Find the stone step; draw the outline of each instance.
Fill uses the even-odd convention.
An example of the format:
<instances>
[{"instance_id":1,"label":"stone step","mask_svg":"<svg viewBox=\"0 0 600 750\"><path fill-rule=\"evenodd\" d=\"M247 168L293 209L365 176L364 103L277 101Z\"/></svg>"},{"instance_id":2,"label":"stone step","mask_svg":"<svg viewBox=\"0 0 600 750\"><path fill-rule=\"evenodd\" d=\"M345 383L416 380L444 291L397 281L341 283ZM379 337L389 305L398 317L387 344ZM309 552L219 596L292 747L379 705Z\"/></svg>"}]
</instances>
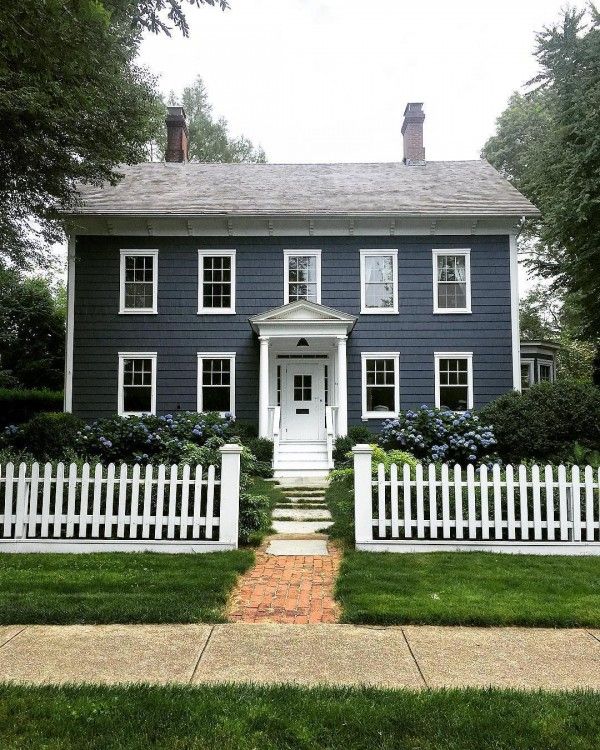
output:
<instances>
[{"instance_id":1,"label":"stone step","mask_svg":"<svg viewBox=\"0 0 600 750\"><path fill-rule=\"evenodd\" d=\"M327 509L301 508L283 508L277 507L273 510L272 517L275 519L282 519L302 521L303 520L331 520L331 514Z\"/></svg>"},{"instance_id":2,"label":"stone step","mask_svg":"<svg viewBox=\"0 0 600 750\"><path fill-rule=\"evenodd\" d=\"M318 533L328 528L332 525L332 521L304 521L300 520L290 521L278 520L271 523L274 530L277 534L296 535L306 535Z\"/></svg>"},{"instance_id":3,"label":"stone step","mask_svg":"<svg viewBox=\"0 0 600 750\"><path fill-rule=\"evenodd\" d=\"M279 556L329 556L326 541L323 539L309 539L294 540L296 539L272 539L269 544L266 550L267 554Z\"/></svg>"}]
</instances>

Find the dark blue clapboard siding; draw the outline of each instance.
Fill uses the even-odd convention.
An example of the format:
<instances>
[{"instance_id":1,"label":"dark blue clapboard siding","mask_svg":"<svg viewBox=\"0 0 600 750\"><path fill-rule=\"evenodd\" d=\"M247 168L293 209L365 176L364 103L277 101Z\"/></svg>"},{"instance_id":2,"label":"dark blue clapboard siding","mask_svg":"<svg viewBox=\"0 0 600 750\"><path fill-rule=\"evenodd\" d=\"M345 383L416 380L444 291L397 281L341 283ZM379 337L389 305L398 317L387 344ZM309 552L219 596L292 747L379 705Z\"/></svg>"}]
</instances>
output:
<instances>
[{"instance_id":1,"label":"dark blue clapboard siding","mask_svg":"<svg viewBox=\"0 0 600 750\"><path fill-rule=\"evenodd\" d=\"M196 408L197 351L235 351L237 355L236 380L237 418L256 422L258 405L258 344L248 324L248 317L283 303L283 248L319 248L322 252L322 303L360 317L348 342L348 398L350 423L360 423L361 401L360 355L362 351L400 351L400 391L402 408L413 408L423 403L434 403L434 351L473 351L475 407L479 407L512 387L509 251L508 236L472 237L356 238L154 238L79 237L77 243L73 399L74 411L89 419L114 413L117 407L117 351L156 351L158 355L157 411ZM197 252L197 248L237 248L236 316L197 316ZM158 315L142 316L119 315L119 252L121 248L159 248ZM399 248L399 315L360 316L360 286L359 253L360 248ZM471 248L472 315L433 315L432 310L432 248Z\"/></svg>"}]
</instances>

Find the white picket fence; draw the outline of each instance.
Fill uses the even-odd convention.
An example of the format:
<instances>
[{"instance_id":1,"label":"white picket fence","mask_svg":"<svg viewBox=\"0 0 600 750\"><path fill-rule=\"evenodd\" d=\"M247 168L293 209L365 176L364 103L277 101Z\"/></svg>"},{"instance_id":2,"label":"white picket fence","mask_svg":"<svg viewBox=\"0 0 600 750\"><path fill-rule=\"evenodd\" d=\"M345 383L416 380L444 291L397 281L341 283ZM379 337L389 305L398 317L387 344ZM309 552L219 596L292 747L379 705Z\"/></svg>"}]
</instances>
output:
<instances>
[{"instance_id":1,"label":"white picket fence","mask_svg":"<svg viewBox=\"0 0 600 750\"><path fill-rule=\"evenodd\" d=\"M202 552L235 549L238 543L240 468L241 446L226 445L221 448L221 467L183 466L97 465L93 467L86 463L79 469L77 465L25 464L0 466L0 552L60 552L125 551Z\"/></svg>"},{"instance_id":2,"label":"white picket fence","mask_svg":"<svg viewBox=\"0 0 600 750\"><path fill-rule=\"evenodd\" d=\"M371 465L372 449L367 444L354 447L355 515L356 548L373 551L409 552L444 550L480 550L539 554L600 555L600 471L591 467L519 466L468 467L392 465L387 476L383 464L378 465L377 477L373 477Z\"/></svg>"}]
</instances>

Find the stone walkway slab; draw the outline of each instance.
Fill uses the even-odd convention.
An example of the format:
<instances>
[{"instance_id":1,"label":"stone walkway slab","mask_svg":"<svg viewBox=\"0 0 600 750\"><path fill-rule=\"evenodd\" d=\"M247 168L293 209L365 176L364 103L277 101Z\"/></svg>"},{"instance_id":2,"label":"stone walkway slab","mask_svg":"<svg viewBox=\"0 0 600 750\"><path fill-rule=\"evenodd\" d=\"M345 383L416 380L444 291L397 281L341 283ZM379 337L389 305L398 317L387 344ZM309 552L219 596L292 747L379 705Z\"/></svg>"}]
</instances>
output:
<instances>
[{"instance_id":1,"label":"stone walkway slab","mask_svg":"<svg viewBox=\"0 0 600 750\"><path fill-rule=\"evenodd\" d=\"M195 674L194 682L250 682L266 684L289 682L306 685L330 684L336 685L374 684L380 686L419 688L423 683L400 628L377 629L344 625L308 625L289 627L273 624L216 626L202 659Z\"/></svg>"},{"instance_id":2,"label":"stone walkway slab","mask_svg":"<svg viewBox=\"0 0 600 750\"><path fill-rule=\"evenodd\" d=\"M331 520L332 517L330 512L326 509L304 508L275 508L272 513L272 518L277 519L304 520Z\"/></svg>"},{"instance_id":3,"label":"stone walkway slab","mask_svg":"<svg viewBox=\"0 0 600 750\"><path fill-rule=\"evenodd\" d=\"M0 648L0 680L41 684L46 683L57 684L67 682L103 683L146 682L158 684L172 682L189 682L199 657L211 631L211 625L117 625L95 626L29 626Z\"/></svg>"},{"instance_id":4,"label":"stone walkway slab","mask_svg":"<svg viewBox=\"0 0 600 750\"><path fill-rule=\"evenodd\" d=\"M404 631L428 687L484 687L490 685L507 688L559 690L583 687L600 690L600 641L595 640L590 633L584 630L449 627L405 626Z\"/></svg>"},{"instance_id":5,"label":"stone walkway slab","mask_svg":"<svg viewBox=\"0 0 600 750\"><path fill-rule=\"evenodd\" d=\"M329 555L326 541L318 539L287 540L283 539L274 539L269 542L266 551L266 555L283 556L325 556Z\"/></svg>"},{"instance_id":6,"label":"stone walkway slab","mask_svg":"<svg viewBox=\"0 0 600 750\"><path fill-rule=\"evenodd\" d=\"M295 534L299 535L314 534L330 527L334 523L331 521L273 521L272 526L273 530L278 534Z\"/></svg>"}]
</instances>

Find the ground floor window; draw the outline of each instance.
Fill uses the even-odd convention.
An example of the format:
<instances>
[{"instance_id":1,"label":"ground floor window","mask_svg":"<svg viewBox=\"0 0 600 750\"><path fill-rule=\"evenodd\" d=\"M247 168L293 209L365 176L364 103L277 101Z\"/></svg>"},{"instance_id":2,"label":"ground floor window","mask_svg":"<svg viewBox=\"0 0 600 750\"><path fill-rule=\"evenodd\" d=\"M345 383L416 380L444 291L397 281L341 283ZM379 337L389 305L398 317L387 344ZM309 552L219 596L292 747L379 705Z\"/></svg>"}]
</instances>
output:
<instances>
[{"instance_id":1,"label":"ground floor window","mask_svg":"<svg viewBox=\"0 0 600 750\"><path fill-rule=\"evenodd\" d=\"M156 353L119 353L118 400L118 412L120 416L133 415L156 414L156 375L157 357Z\"/></svg>"},{"instance_id":2,"label":"ground floor window","mask_svg":"<svg viewBox=\"0 0 600 750\"><path fill-rule=\"evenodd\" d=\"M473 408L472 361L472 353L463 353L444 352L435 354L435 403L437 408L446 409L459 412Z\"/></svg>"},{"instance_id":3,"label":"ground floor window","mask_svg":"<svg viewBox=\"0 0 600 750\"><path fill-rule=\"evenodd\" d=\"M534 364L533 360L521 360L521 390L524 391L531 387L534 383Z\"/></svg>"},{"instance_id":4,"label":"ground floor window","mask_svg":"<svg viewBox=\"0 0 600 750\"><path fill-rule=\"evenodd\" d=\"M551 363L544 363L538 362L538 382L554 382L553 372L553 368Z\"/></svg>"},{"instance_id":5,"label":"ground floor window","mask_svg":"<svg viewBox=\"0 0 600 750\"><path fill-rule=\"evenodd\" d=\"M199 412L205 412L214 411L223 414L235 415L235 353L198 353L198 401L197 408Z\"/></svg>"},{"instance_id":6,"label":"ground floor window","mask_svg":"<svg viewBox=\"0 0 600 750\"><path fill-rule=\"evenodd\" d=\"M362 419L375 418L384 418L397 415L399 408L399 354L394 352L374 353L361 354L362 364Z\"/></svg>"}]
</instances>

